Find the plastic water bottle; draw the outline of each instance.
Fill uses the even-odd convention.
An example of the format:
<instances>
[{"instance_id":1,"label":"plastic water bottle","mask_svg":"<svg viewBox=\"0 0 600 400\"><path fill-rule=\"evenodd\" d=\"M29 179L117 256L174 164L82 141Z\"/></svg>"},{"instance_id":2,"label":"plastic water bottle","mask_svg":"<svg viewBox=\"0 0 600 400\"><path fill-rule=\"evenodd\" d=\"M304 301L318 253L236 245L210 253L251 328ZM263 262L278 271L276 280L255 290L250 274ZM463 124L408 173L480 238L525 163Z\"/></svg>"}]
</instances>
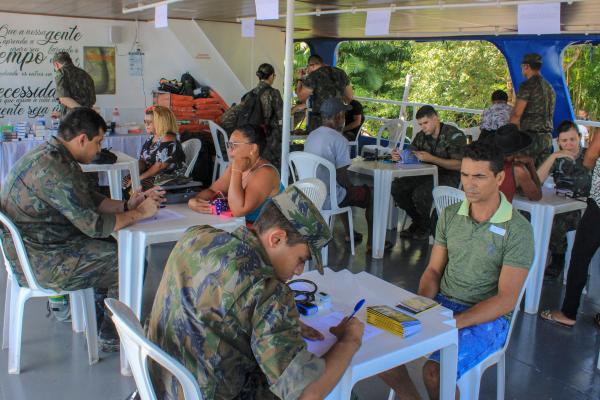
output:
<instances>
[{"instance_id":1,"label":"plastic water bottle","mask_svg":"<svg viewBox=\"0 0 600 400\"><path fill-rule=\"evenodd\" d=\"M59 119L57 115L53 113L51 116L51 129L54 131L58 131L58 130L60 123Z\"/></svg>"},{"instance_id":2,"label":"plastic water bottle","mask_svg":"<svg viewBox=\"0 0 600 400\"><path fill-rule=\"evenodd\" d=\"M112 122L111 127L112 133L114 133L114 129L118 126L120 125L120 113L118 107L115 107L112 112ZM113 126L114 123L114 128Z\"/></svg>"}]
</instances>

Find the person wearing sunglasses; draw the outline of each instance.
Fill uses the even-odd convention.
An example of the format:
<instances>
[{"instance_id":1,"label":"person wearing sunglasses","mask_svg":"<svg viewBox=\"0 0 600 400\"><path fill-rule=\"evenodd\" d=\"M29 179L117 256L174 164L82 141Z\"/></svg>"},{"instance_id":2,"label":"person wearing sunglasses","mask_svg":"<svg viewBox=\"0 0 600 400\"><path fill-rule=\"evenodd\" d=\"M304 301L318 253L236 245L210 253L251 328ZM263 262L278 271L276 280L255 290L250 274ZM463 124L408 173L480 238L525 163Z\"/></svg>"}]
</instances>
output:
<instances>
[{"instance_id":1,"label":"person wearing sunglasses","mask_svg":"<svg viewBox=\"0 0 600 400\"><path fill-rule=\"evenodd\" d=\"M212 207L211 202L219 192L227 196L229 208L234 216L246 216L246 223L254 223L265 203L273 196L283 191L283 186L280 182L279 173L275 166L261 156L265 147L265 138L262 132L249 124L235 129L226 145L230 163L222 176L214 182L209 188L202 191L188 202L188 206L193 210L202 213L212 213Z\"/></svg>"}]
</instances>

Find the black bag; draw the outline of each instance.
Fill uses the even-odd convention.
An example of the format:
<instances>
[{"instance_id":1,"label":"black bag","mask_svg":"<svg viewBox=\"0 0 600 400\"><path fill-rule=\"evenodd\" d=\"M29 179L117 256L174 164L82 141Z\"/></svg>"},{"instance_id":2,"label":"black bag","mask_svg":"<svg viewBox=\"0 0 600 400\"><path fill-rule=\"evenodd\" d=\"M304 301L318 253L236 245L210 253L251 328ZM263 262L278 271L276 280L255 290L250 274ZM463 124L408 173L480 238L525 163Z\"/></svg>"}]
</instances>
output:
<instances>
[{"instance_id":1,"label":"black bag","mask_svg":"<svg viewBox=\"0 0 600 400\"><path fill-rule=\"evenodd\" d=\"M164 78L161 78L159 82L159 90L162 91L175 94L181 94L182 92L182 84L176 80L168 80Z\"/></svg>"},{"instance_id":2,"label":"black bag","mask_svg":"<svg viewBox=\"0 0 600 400\"><path fill-rule=\"evenodd\" d=\"M242 98L238 112L236 124L237 127L249 124L255 127L261 127L264 131L264 119L262 107L260 99L265 90L269 90L268 86L259 92L253 90L245 94Z\"/></svg>"},{"instance_id":3,"label":"black bag","mask_svg":"<svg viewBox=\"0 0 600 400\"><path fill-rule=\"evenodd\" d=\"M199 86L197 82L189 72L187 72L182 75L180 80L182 85L181 92L180 94L188 96L193 96L194 94L194 90Z\"/></svg>"},{"instance_id":4,"label":"black bag","mask_svg":"<svg viewBox=\"0 0 600 400\"><path fill-rule=\"evenodd\" d=\"M112 164L116 163L118 157L108 149L101 149L101 150L92 161L91 163L94 164Z\"/></svg>"}]
</instances>

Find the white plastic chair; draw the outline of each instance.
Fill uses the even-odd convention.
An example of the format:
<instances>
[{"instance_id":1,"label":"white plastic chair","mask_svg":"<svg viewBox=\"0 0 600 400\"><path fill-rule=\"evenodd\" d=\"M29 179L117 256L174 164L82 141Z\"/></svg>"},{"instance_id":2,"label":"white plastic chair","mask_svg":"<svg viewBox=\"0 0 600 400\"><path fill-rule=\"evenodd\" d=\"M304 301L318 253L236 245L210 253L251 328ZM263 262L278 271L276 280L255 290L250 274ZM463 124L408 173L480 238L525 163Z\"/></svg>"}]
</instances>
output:
<instances>
[{"instance_id":1,"label":"white plastic chair","mask_svg":"<svg viewBox=\"0 0 600 400\"><path fill-rule=\"evenodd\" d=\"M71 291L57 291L46 289L40 286L34 275L20 234L17 228L8 216L0 212L0 222L9 230L19 261L24 273L28 287L19 286L13 267L6 254L4 243L0 242L0 247L7 272L7 282L4 317L2 349L9 348L8 365L8 374L20 374L20 360L24 309L26 301L31 298L64 295L70 295L73 328L76 332L82 330L77 327L80 322L80 314L82 309L84 326L88 348L88 357L90 366L99 360L98 351L97 328L94 292L93 288Z\"/></svg>"},{"instance_id":2,"label":"white plastic chair","mask_svg":"<svg viewBox=\"0 0 600 400\"><path fill-rule=\"evenodd\" d=\"M520 305L529 279L531 279L533 269L533 265L529 270L525 281L521 289L513 311L509 329L505 343L503 347L494 353L490 355L473 368L461 376L457 383L460 391L460 396L461 400L478 400L480 388L481 378L486 369L493 365L497 364L497 400L504 400L505 396L505 353L510 341L512 331L520 309Z\"/></svg>"},{"instance_id":3,"label":"white plastic chair","mask_svg":"<svg viewBox=\"0 0 600 400\"><path fill-rule=\"evenodd\" d=\"M439 186L434 188L432 192L434 203L438 216L442 217L441 216L443 211L447 206L463 201L465 198L465 193L461 190L457 189L453 187L443 186Z\"/></svg>"},{"instance_id":4,"label":"white plastic chair","mask_svg":"<svg viewBox=\"0 0 600 400\"><path fill-rule=\"evenodd\" d=\"M376 145L363 145L361 152L362 157L366 151L371 152L377 151L383 153L388 153L399 144L404 145L404 139L406 135L406 131L408 126L408 123L399 119L392 119L384 121L382 126L377 130ZM381 145L382 137L383 133L387 130L388 132L388 145L386 146Z\"/></svg>"},{"instance_id":5,"label":"white plastic chair","mask_svg":"<svg viewBox=\"0 0 600 400\"><path fill-rule=\"evenodd\" d=\"M480 135L481 131L479 126L474 126L476 127L466 128L464 128L466 129L458 128L461 129L465 135L471 135L473 141L477 141Z\"/></svg>"},{"instance_id":6,"label":"white plastic chair","mask_svg":"<svg viewBox=\"0 0 600 400\"><path fill-rule=\"evenodd\" d=\"M134 378L141 400L157 400L151 380L148 365L148 356L155 361L176 377L182 388L185 400L202 400L202 396L196 379L183 365L145 337L143 329L139 321L131 309L121 302L115 299L107 298L105 304L112 314L111 318L115 325L117 330Z\"/></svg>"},{"instance_id":7,"label":"white plastic chair","mask_svg":"<svg viewBox=\"0 0 600 400\"><path fill-rule=\"evenodd\" d=\"M226 131L221 127L213 121L208 121L212 139L214 144L216 157L215 164L213 170L213 174L212 181L214 182L217 178L217 169L219 172L219 177L223 174L229 163L225 158L220 146L219 135L221 135L221 139L225 145L228 141L228 135Z\"/></svg>"},{"instance_id":8,"label":"white plastic chair","mask_svg":"<svg viewBox=\"0 0 600 400\"><path fill-rule=\"evenodd\" d=\"M362 126L364 125L361 125L361 126L358 130L357 134L354 140L355 141L350 141L348 142L350 154L351 157L352 152L352 148L356 149L355 150L355 155L358 155L358 149L359 137L361 136L362 132Z\"/></svg>"},{"instance_id":9,"label":"white plastic chair","mask_svg":"<svg viewBox=\"0 0 600 400\"><path fill-rule=\"evenodd\" d=\"M351 247L351 254L355 256L355 250L353 228L352 211L351 207L339 207L337 198L336 183L336 170L334 165L329 161L323 158L313 154L305 152L291 152L289 155L289 165L294 182L300 179L313 178L317 178L317 170L321 167L325 168L328 172L329 176L329 184L328 193L330 197L329 209L322 209L321 211L325 219L331 227L332 224L332 216L340 214L347 213ZM322 251L323 264L327 266L328 247L324 247Z\"/></svg>"},{"instance_id":10,"label":"white plastic chair","mask_svg":"<svg viewBox=\"0 0 600 400\"><path fill-rule=\"evenodd\" d=\"M194 166L201 150L202 146L202 141L199 139L190 139L182 143L182 148L185 155L185 161L187 165L187 168L185 173L185 177L189 177L192 174Z\"/></svg>"},{"instance_id":11,"label":"white plastic chair","mask_svg":"<svg viewBox=\"0 0 600 400\"><path fill-rule=\"evenodd\" d=\"M308 178L302 179L292 185L297 187L314 203L317 208L321 211L327 195L327 189L324 183L320 179L314 178Z\"/></svg>"}]
</instances>

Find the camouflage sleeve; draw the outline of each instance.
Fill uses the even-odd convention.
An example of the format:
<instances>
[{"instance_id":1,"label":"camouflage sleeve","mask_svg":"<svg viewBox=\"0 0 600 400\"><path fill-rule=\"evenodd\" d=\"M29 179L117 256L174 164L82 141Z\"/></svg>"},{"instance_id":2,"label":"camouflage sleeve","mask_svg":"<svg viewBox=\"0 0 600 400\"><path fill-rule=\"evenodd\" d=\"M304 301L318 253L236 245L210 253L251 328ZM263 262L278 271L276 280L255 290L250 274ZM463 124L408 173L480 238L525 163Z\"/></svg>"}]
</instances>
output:
<instances>
[{"instance_id":1,"label":"camouflage sleeve","mask_svg":"<svg viewBox=\"0 0 600 400\"><path fill-rule=\"evenodd\" d=\"M323 373L325 366L324 360L308 352L300 331L299 318L292 294L286 286L274 280L268 280L265 287L261 287L260 298L255 308L252 320L253 328L251 340L251 346L255 357L269 383L271 391L281 398L290 399L295 399L299 397L306 386L313 382Z\"/></svg>"},{"instance_id":2,"label":"camouflage sleeve","mask_svg":"<svg viewBox=\"0 0 600 400\"><path fill-rule=\"evenodd\" d=\"M58 165L39 170L42 171L52 170L64 172L60 174L45 174L37 180L36 192L40 198L49 204L62 214L82 232L91 238L102 238L110 236L114 229L116 221L115 215L109 214L98 213L95 201L99 199L90 194L89 181L79 169L79 174L75 171L65 169L65 165Z\"/></svg>"},{"instance_id":3,"label":"camouflage sleeve","mask_svg":"<svg viewBox=\"0 0 600 400\"><path fill-rule=\"evenodd\" d=\"M64 74L63 72L59 70L56 74L55 79L56 93L55 95L56 99L63 97L71 97L70 93L66 87L66 83L65 79Z\"/></svg>"},{"instance_id":4,"label":"camouflage sleeve","mask_svg":"<svg viewBox=\"0 0 600 400\"><path fill-rule=\"evenodd\" d=\"M524 80L526 81L522 82L519 88L517 95L517 99L526 100L524 101L529 101L532 93L532 89L531 84L529 80Z\"/></svg>"},{"instance_id":5,"label":"camouflage sleeve","mask_svg":"<svg viewBox=\"0 0 600 400\"><path fill-rule=\"evenodd\" d=\"M457 129L448 135L449 137L447 145L447 152L450 159L460 160L463 158L464 150L466 146L466 137L462 131Z\"/></svg>"},{"instance_id":6,"label":"camouflage sleeve","mask_svg":"<svg viewBox=\"0 0 600 400\"><path fill-rule=\"evenodd\" d=\"M414 151L418 151L422 149L422 140L425 134L421 131L419 131L413 139L411 143L408 148L409 150Z\"/></svg>"},{"instance_id":7,"label":"camouflage sleeve","mask_svg":"<svg viewBox=\"0 0 600 400\"><path fill-rule=\"evenodd\" d=\"M273 97L273 110L275 113L276 117L276 121L279 126L281 126L283 121L283 102L281 94L279 90L274 90Z\"/></svg>"}]
</instances>

